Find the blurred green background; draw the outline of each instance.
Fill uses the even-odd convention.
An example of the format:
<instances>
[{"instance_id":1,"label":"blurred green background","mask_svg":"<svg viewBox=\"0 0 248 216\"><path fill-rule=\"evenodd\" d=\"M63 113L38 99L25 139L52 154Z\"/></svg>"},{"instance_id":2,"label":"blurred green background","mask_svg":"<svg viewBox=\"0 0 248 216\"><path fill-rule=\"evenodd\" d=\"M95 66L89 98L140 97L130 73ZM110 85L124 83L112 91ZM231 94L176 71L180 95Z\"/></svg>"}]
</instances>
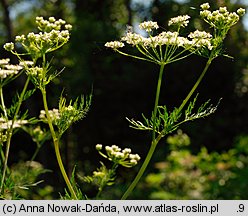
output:
<instances>
[{"instance_id":1,"label":"blurred green background","mask_svg":"<svg viewBox=\"0 0 248 216\"><path fill-rule=\"evenodd\" d=\"M141 119L141 113L150 115L153 105L157 77L159 68L149 63L137 61L120 55L109 50L104 47L105 42L117 39L126 32L126 25L133 25L135 30L138 23L147 20L153 20L166 29L169 18L180 15L188 14L192 17L190 28L204 28L204 24L199 19L199 5L207 1L185 0L82 0L1 0L0 9L0 44L11 41L14 37L35 30L35 16L62 18L73 25L73 29L70 42L62 49L53 54L53 62L59 70L65 67L64 72L49 87L49 95L50 108L56 107L62 89L68 98L74 99L81 94L89 94L93 86L93 103L87 118L76 124L63 138L62 149L66 168L70 174L75 164L80 175L90 174L99 164L100 158L95 149L95 144L111 145L115 144L124 147L129 147L143 158L148 150L149 146L150 134L131 129L125 117ZM131 198L136 199L248 199L248 185L246 184L248 175L248 51L247 43L248 20L245 16L242 21L232 28L225 42L226 53L234 57L233 59L222 57L215 60L206 76L198 89L200 102L210 99L215 103L221 98L223 99L216 113L208 118L187 124L175 135L161 141L145 176ZM195 56L171 65L167 69L163 83L160 104L165 104L170 108L179 105L196 80L203 68L206 59ZM36 160L51 171L39 177L45 180L41 185L43 191L35 192L36 196L26 191L23 196L31 199L59 198L58 191L63 191L64 183L58 170L51 143L47 142L40 151ZM16 166L17 162L30 160L31 155L35 150L35 146L24 132L15 136L11 147L10 160L10 165ZM133 178L137 170L138 166L133 170L119 169L117 182L102 195L104 199L119 199L126 187ZM221 6L227 6L230 11L235 11L240 7L248 7L247 1L235 0L210 0L212 10ZM37 116L42 106L39 93L37 93L23 105L23 109L29 109L29 116ZM90 198L94 198L96 190L89 185L83 185L82 189ZM16 89L9 85L8 96L10 101ZM21 77L14 83L17 88L24 82ZM1 48L1 59L10 56Z\"/></svg>"}]
</instances>

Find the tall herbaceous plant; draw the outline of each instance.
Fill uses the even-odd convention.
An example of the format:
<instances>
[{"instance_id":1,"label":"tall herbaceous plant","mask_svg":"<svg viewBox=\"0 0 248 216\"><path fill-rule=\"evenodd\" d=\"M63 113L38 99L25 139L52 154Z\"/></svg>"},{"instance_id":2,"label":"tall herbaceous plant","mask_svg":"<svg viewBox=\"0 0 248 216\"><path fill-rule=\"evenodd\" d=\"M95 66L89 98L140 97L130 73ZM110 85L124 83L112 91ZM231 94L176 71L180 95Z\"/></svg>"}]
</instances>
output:
<instances>
[{"instance_id":1,"label":"tall herbaceous plant","mask_svg":"<svg viewBox=\"0 0 248 216\"><path fill-rule=\"evenodd\" d=\"M0 166L2 170L1 175L0 190L1 198L9 198L14 199L18 197L17 188L27 190L31 187L37 186L40 182L34 182L30 181L31 171L34 170L36 176L44 171L40 165L34 161L34 160L42 145L47 141L52 141L55 151L55 155L62 175L67 186L65 190L65 195L60 197L64 199L82 199L86 198L75 181L75 170L72 174L72 178L70 180L64 167L60 151L61 141L62 136L73 123L78 121L85 117L90 108L92 95L79 97L74 101L67 102L66 98L61 94L57 108L50 108L48 102L47 86L51 81L63 72L63 69L57 70L52 64L52 59L48 57L48 54L55 51L69 42L72 26L61 19L56 20L53 16L46 20L42 16L35 19L39 33L32 32L25 35L16 36L14 42L5 43L4 48L9 51L17 57L19 61L19 65L11 65L9 59L4 59L0 60L0 107L2 111L0 121L1 161ZM83 181L94 183L98 188L99 191L96 197L99 197L104 187L113 184L115 177L115 171L119 165L130 168L136 165L140 159L139 154L132 154L130 148L121 149L115 145L105 147L105 154L101 144L97 144L96 149L102 156L112 162L112 166L109 170L101 161L101 167L93 172L92 176L82 177ZM14 174L8 166L8 161L12 137L19 129L22 129L28 133L37 146L36 150L30 161L23 165L28 167L23 173L18 176ZM22 114L20 110L22 103L33 94L38 89L42 95L43 107L38 118L28 118L28 110ZM26 81L20 94L18 92L10 107L5 105L3 88L22 73L26 73ZM48 131L43 125L48 124ZM34 87L30 89L30 81ZM31 180L35 180L34 175Z\"/></svg>"},{"instance_id":2,"label":"tall herbaceous plant","mask_svg":"<svg viewBox=\"0 0 248 216\"><path fill-rule=\"evenodd\" d=\"M35 160L36 156L44 142L53 143L55 154L54 154L67 187L64 196L60 195L62 199L83 199L88 198L75 181L75 168L70 179L64 167L60 151L62 136L72 124L84 118L90 108L92 95L79 97L75 100L67 101L62 92L56 107L49 107L47 87L53 79L62 73L64 69L56 69L49 54L57 50L69 42L72 26L61 19L37 17L36 21L38 32L25 35L16 36L14 42L5 43L4 48L18 58L20 64L16 65L11 64L9 59L0 59L0 107L1 111L0 122L0 198L7 199L15 199L20 198L17 188L26 190L39 184L32 175L37 176L45 170ZM156 22L150 21L140 23L139 28L147 32L146 38L140 34L130 31L118 41L108 42L104 45L123 55L150 62L158 66L158 78L154 108L149 118L144 116L142 121L126 118L134 129L150 131L152 136L149 150L137 175L121 198L126 199L133 191L146 169L160 140L180 127L183 123L208 116L216 111L218 105L212 105L208 100L199 107L195 108L197 97L192 98L194 93L207 71L213 60L219 56L224 55L223 42L230 28L238 22L241 16L245 15L245 10L241 8L234 12L228 12L226 7L221 7L217 10L210 11L209 3L201 4L200 17L209 24L211 32L195 30L186 36L181 36L181 30L187 28L190 19L188 15L180 16L170 19L168 25L169 27L173 26L174 31L164 31ZM206 64L192 88L178 107L168 111L167 106L159 104L160 92L165 69L168 64L185 59L195 54L206 58ZM129 148L122 149L116 145L108 146L98 144L94 147L102 157L109 161L108 166L101 162L99 167L90 176L78 177L84 182L91 183L97 187L96 198L101 198L104 188L115 183L117 167L133 168L142 159ZM21 129L28 133L36 145L36 151L28 162L19 167L19 175L15 174L8 164L13 135ZM38 117L29 117L28 111L22 112L21 106L37 89L42 97L43 106ZM17 93L11 104L6 104L4 91L6 86L11 84L14 79L18 78L22 74L26 75L26 80L21 91ZM136 49L138 54L132 54L131 49ZM28 166L25 171L23 165Z\"/></svg>"},{"instance_id":3,"label":"tall herbaceous plant","mask_svg":"<svg viewBox=\"0 0 248 216\"><path fill-rule=\"evenodd\" d=\"M179 128L181 124L190 121L208 116L216 111L218 104L214 106L207 101L199 107L195 108L197 96L192 99L193 94L203 78L214 59L221 55L225 55L223 47L223 42L230 28L236 24L245 13L245 9L240 8L235 12L229 12L226 7L221 7L217 10L211 12L209 3L205 3L200 6L200 17L210 26L209 31L203 31L197 30L188 33L186 37L181 35L181 30L186 29L190 20L190 16L186 15L171 18L168 23L169 27L173 26L174 31L164 31L164 28L159 28L157 22L151 21L146 21L139 24L139 28L146 31L147 37L142 36L141 34L129 31L118 41L107 42L105 46L111 48L122 55L145 61L151 62L159 67L156 94L154 104L154 108L150 117L144 117L141 121L128 118L127 119L133 129L151 131L152 136L149 150L138 173L122 197L122 199L126 199L132 192L142 176L148 165L159 142L163 137ZM164 72L167 65L186 58L194 54L206 58L206 64L192 88L181 103L180 107L176 107L170 112L165 105L159 105L160 91ZM131 49L135 49L140 54L132 54ZM125 49L125 46L130 47Z\"/></svg>"}]
</instances>

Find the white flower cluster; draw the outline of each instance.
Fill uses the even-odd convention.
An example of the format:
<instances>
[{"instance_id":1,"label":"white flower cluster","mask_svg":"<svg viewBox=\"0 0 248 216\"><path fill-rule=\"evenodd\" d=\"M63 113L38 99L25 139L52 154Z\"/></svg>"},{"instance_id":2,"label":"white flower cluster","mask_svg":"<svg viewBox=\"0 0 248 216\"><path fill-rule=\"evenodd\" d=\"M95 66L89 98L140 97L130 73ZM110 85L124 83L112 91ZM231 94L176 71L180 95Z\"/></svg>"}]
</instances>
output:
<instances>
[{"instance_id":1,"label":"white flower cluster","mask_svg":"<svg viewBox=\"0 0 248 216\"><path fill-rule=\"evenodd\" d=\"M149 37L145 37L139 34L132 32L127 32L126 35L121 38L122 42L118 41L106 42L105 46L116 50L124 46L124 42L133 46L140 46L146 48L144 49L151 48L155 48L158 46L173 46L182 47L190 50L195 49L199 49L205 47L210 50L212 49L211 40L211 34L202 31L195 31L194 33L190 33L188 37L183 37L179 35L179 32L164 31L159 34L154 36L149 35ZM185 27L188 23L189 15L179 16L170 20L169 25L176 24ZM158 27L157 22L148 21L140 24L139 26L141 29L145 29L149 32L153 28L157 29Z\"/></svg>"},{"instance_id":2,"label":"white flower cluster","mask_svg":"<svg viewBox=\"0 0 248 216\"><path fill-rule=\"evenodd\" d=\"M103 148L101 144L97 144L96 146L96 150L104 157L117 164L119 164L125 167L131 167L136 165L140 159L140 156L137 154L131 154L131 149L129 148L122 149L115 145L105 147L106 155L105 154L101 152L102 148Z\"/></svg>"},{"instance_id":3,"label":"white flower cluster","mask_svg":"<svg viewBox=\"0 0 248 216\"><path fill-rule=\"evenodd\" d=\"M121 40L126 42L126 43L134 46L138 45L143 46L147 48L156 48L157 46L170 45L181 47L183 47L187 49L207 47L210 51L212 48L211 41L212 35L209 33L204 32L206 31L198 31L198 30L194 32L189 34L188 38L179 36L179 32L175 32L165 31L155 36L151 36L147 38L139 34L130 32L125 35L127 36L122 37ZM114 49L118 49L117 45ZM110 43L112 42L107 42Z\"/></svg>"},{"instance_id":4,"label":"white flower cluster","mask_svg":"<svg viewBox=\"0 0 248 216\"><path fill-rule=\"evenodd\" d=\"M165 31L154 37L151 37L144 39L143 44L146 47L154 47L154 48L158 46L169 45L183 46L189 43L189 42L186 38L182 37L180 37L178 32L171 32L169 31L165 32Z\"/></svg>"},{"instance_id":5,"label":"white flower cluster","mask_svg":"<svg viewBox=\"0 0 248 216\"><path fill-rule=\"evenodd\" d=\"M18 74L21 69L22 69L24 68L20 65L15 65L9 64L10 60L11 59L0 59L0 78L3 79L8 77L9 76L15 75Z\"/></svg>"},{"instance_id":6,"label":"white flower cluster","mask_svg":"<svg viewBox=\"0 0 248 216\"><path fill-rule=\"evenodd\" d=\"M61 115L60 116L59 110L54 108L55 109L49 110L49 115L52 121L52 122L56 124L56 122L60 119ZM39 118L45 122L47 122L47 118L46 115L45 110L41 110L40 113Z\"/></svg>"},{"instance_id":7,"label":"white flower cluster","mask_svg":"<svg viewBox=\"0 0 248 216\"><path fill-rule=\"evenodd\" d=\"M187 26L189 22L190 16L186 15L182 15L184 16L178 16L170 19L168 23L169 26L174 25L181 27L185 27Z\"/></svg>"},{"instance_id":8,"label":"white flower cluster","mask_svg":"<svg viewBox=\"0 0 248 216\"><path fill-rule=\"evenodd\" d=\"M7 120L3 118L0 118L0 130L5 130L10 128L12 124L12 120ZM26 120L15 120L13 126L13 128L19 128L23 125L27 124L29 122Z\"/></svg>"},{"instance_id":9,"label":"white flower cluster","mask_svg":"<svg viewBox=\"0 0 248 216\"><path fill-rule=\"evenodd\" d=\"M157 23L157 22L150 21L147 21L143 22L139 24L139 28L142 30L143 29L148 32L150 32L154 29L158 29L159 27Z\"/></svg>"},{"instance_id":10,"label":"white flower cluster","mask_svg":"<svg viewBox=\"0 0 248 216\"><path fill-rule=\"evenodd\" d=\"M210 7L208 3L205 3L201 5L202 12L201 10L200 14L204 19L204 20L212 26L218 29L227 29L234 25L239 21L241 15L242 17L245 13L245 9L241 8L237 10L237 14L236 12L228 12L228 11L226 7L220 7L219 9L212 12L209 10L208 10Z\"/></svg>"},{"instance_id":11,"label":"white flower cluster","mask_svg":"<svg viewBox=\"0 0 248 216\"><path fill-rule=\"evenodd\" d=\"M188 37L192 39L192 45L195 47L201 47L205 46L206 47L210 50L212 50L213 46L211 44L211 40L209 40L213 37L212 36L211 34L204 31L195 30L197 31L190 33Z\"/></svg>"},{"instance_id":12,"label":"white flower cluster","mask_svg":"<svg viewBox=\"0 0 248 216\"><path fill-rule=\"evenodd\" d=\"M35 63L32 61L20 61L19 65L25 67L31 66Z\"/></svg>"},{"instance_id":13,"label":"white flower cluster","mask_svg":"<svg viewBox=\"0 0 248 216\"><path fill-rule=\"evenodd\" d=\"M209 3L205 3L200 6L201 9L200 14L202 18L214 28L214 32L213 36L209 33L197 30L191 33L187 37L179 35L180 27L184 27L188 26L190 15L182 15L170 19L168 23L169 26L173 25L177 26L176 31L163 31L155 35L149 33L154 29L158 29L159 27L157 23L152 21L147 21L139 24L139 28L148 31L148 37L143 36L140 34L129 31L118 41L107 42L105 46L113 49L124 55L133 57L139 59L149 61L158 64L164 62L171 63L184 58L184 51L178 53L176 48L180 48L209 58L210 51L216 51L215 55L220 54L220 45L223 41L230 27L237 23L241 16L245 15L245 9L241 8L236 11L238 12L228 12L227 7L221 7L217 10L213 11L209 10L210 6ZM142 56L131 55L117 50L126 44L136 47ZM168 56L166 52L172 52ZM175 54L176 57L172 56Z\"/></svg>"},{"instance_id":14,"label":"white flower cluster","mask_svg":"<svg viewBox=\"0 0 248 216\"><path fill-rule=\"evenodd\" d=\"M42 17L36 17L36 23L38 26L39 30L46 32L50 32L52 30L56 30L60 31L61 30L63 25L65 25L65 29L67 30L71 30L72 28L73 27L69 24L65 24L67 23L65 21L61 19L57 20L53 17L49 17L48 20L46 20Z\"/></svg>"},{"instance_id":15,"label":"white flower cluster","mask_svg":"<svg viewBox=\"0 0 248 216\"><path fill-rule=\"evenodd\" d=\"M114 49L114 50L119 48L124 47L124 43L117 41L110 41L112 42L107 42L105 45L106 47Z\"/></svg>"},{"instance_id":16,"label":"white flower cluster","mask_svg":"<svg viewBox=\"0 0 248 216\"><path fill-rule=\"evenodd\" d=\"M61 110L61 118L62 116L66 118L68 122L73 122L74 118L77 116L78 112L78 111L74 106L70 105L66 107L65 106L62 112Z\"/></svg>"},{"instance_id":17,"label":"white flower cluster","mask_svg":"<svg viewBox=\"0 0 248 216\"><path fill-rule=\"evenodd\" d=\"M125 36L120 39L128 44L135 46L139 44L141 44L145 42L143 41L147 38L145 38L141 35L136 33L129 32L125 35L127 36Z\"/></svg>"},{"instance_id":18,"label":"white flower cluster","mask_svg":"<svg viewBox=\"0 0 248 216\"><path fill-rule=\"evenodd\" d=\"M37 33L37 34L32 32L27 35L28 36L23 35L17 36L15 38L15 42L17 43L21 43L26 50L29 53L50 52L58 48L67 42L68 42L70 35L70 31L72 27L69 23L67 25L65 21L61 19L57 20L53 17L51 17L47 20L46 20L42 17L36 17L36 21L38 28L41 32ZM6 43L3 47L8 51L10 51L14 50L14 45L11 41L11 43ZM64 29L61 28L64 26Z\"/></svg>"}]
</instances>

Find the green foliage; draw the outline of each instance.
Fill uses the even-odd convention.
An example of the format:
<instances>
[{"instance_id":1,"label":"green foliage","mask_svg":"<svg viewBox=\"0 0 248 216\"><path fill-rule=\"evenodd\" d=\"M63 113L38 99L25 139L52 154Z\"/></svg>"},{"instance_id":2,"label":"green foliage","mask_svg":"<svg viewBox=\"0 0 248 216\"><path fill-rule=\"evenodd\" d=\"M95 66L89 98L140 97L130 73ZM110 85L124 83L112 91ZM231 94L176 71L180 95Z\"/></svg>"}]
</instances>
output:
<instances>
[{"instance_id":1,"label":"green foliage","mask_svg":"<svg viewBox=\"0 0 248 216\"><path fill-rule=\"evenodd\" d=\"M184 123L190 121L206 117L212 114L216 111L220 101L218 103L215 107L211 104L209 104L210 100L204 103L194 112L197 96L196 96L193 101L191 101L186 109L184 114L183 119L179 120L182 116L182 112L180 112L179 108L174 108L173 112L168 112L166 106L158 106L157 116L154 116L154 112L152 115L151 119L147 119L143 114L144 124L140 121L136 121L132 119L131 120L127 118L127 119L131 124L130 128L131 127L138 130L144 130L153 131L153 130L158 134L164 136L178 129L179 126Z\"/></svg>"},{"instance_id":2,"label":"green foliage","mask_svg":"<svg viewBox=\"0 0 248 216\"><path fill-rule=\"evenodd\" d=\"M234 148L221 153L214 152L210 152L203 146L198 153L194 154L189 150L189 137L181 131L178 131L178 133L167 138L167 142L171 151L164 162L162 161L155 164L157 171L149 174L146 178L146 190L150 192L149 198L152 199L245 199L247 188L244 184L247 173L245 169L248 162L248 155L240 149ZM240 140L235 147L240 145L246 138ZM238 180L241 184L236 184ZM247 143L245 148L247 149Z\"/></svg>"},{"instance_id":3,"label":"green foliage","mask_svg":"<svg viewBox=\"0 0 248 216\"><path fill-rule=\"evenodd\" d=\"M80 188L76 181L75 174L76 170L76 166L75 166L71 175L71 177L70 181L75 192L76 193L77 199L81 200L85 200L88 198L83 193ZM66 188L65 190L65 195L61 195L60 193L60 199L65 200L72 200L75 198L71 195L72 194L68 192Z\"/></svg>"},{"instance_id":4,"label":"green foliage","mask_svg":"<svg viewBox=\"0 0 248 216\"><path fill-rule=\"evenodd\" d=\"M115 107L122 107L117 101L113 100L115 96L124 103L128 111L135 112L137 107L128 105L130 101L121 96L113 94L116 85L118 90L126 95L130 92L145 92L146 100L137 105L145 109L150 105L146 94L152 91L151 79L145 77L149 67L140 65L142 76L138 73L139 83L135 78L132 69L132 63L125 59L119 65L118 58L105 55L105 50L97 43L116 37L116 32L123 33L123 27L126 23L131 24L134 17L137 24L138 14L133 4L131 8L128 1L97 1L87 2L77 0L73 3L69 1L40 1L38 6L30 6L30 11L17 15L15 27L18 32L24 32L33 31L30 17L34 17L34 13L43 13L47 18L51 15L58 17L69 14L69 21L76 21L76 27L74 31L74 45L68 50L63 49L57 54L52 52L62 47L68 42L70 34L65 30L70 30L70 25L66 27L64 21L51 17L46 20L41 17L37 17L38 30L25 35L16 36L14 43L7 43L5 48L17 56L20 61L21 71L13 73L6 67L5 63L0 65L2 70L9 70L7 78L1 78L1 112L0 148L1 158L0 163L2 171L1 176L1 198L19 199L52 198L53 187L43 187L37 183L38 173L33 173L34 179L24 181L23 176L17 174L14 182L11 174L16 171L14 167L8 167L8 150L12 141L12 136L22 128L29 134L32 140L37 146L31 161L36 157L41 147L49 140L53 141L58 162L62 171L63 165L59 150L69 149L69 158L72 154L75 160L81 160L81 151L87 151L87 145L99 139L95 132L101 129L101 133L113 140L118 139L122 142L129 143L134 142L132 137L124 129L122 133L116 133L120 115L116 113ZM238 140L239 144L234 150L224 153L210 153L204 148L197 154L191 154L189 136L178 131L178 136L172 136L168 138L169 147L172 151L165 163L158 164L158 172L150 175L152 198L164 198L211 197L237 198L246 197L241 191L247 191L245 181L248 175L242 167L247 164L246 155L246 137L240 136ZM162 81L163 70L166 65L196 54L210 59L203 72L203 76L214 58L221 55L228 56L224 47L223 42L229 30L244 14L244 10L240 9L236 12L229 12L223 7L212 13L206 4L201 9L201 18L207 22L202 24L198 18L193 20L190 25L196 27L200 30L205 29L212 32L212 37L207 33L196 31L187 35L188 16L183 16L172 18L166 27L162 28L163 34L157 30L158 24L147 22L142 23L141 28L149 37L144 34L138 36L139 43L133 39L137 36L130 27L127 34L121 41L108 44L110 48L118 49L128 44L137 49L129 56L142 60L152 62L161 66L161 75L158 81ZM215 112L219 103L215 106L208 101L197 108L195 99L189 103L191 97L201 80L197 83L179 108L169 110L167 105L159 105L160 101L159 95L160 84L158 90L154 110L150 118L143 117L142 122L128 119L134 129L152 131L152 140L151 145L154 150L161 138L179 128L183 123L205 117ZM100 113L97 108L87 123L86 132L74 136L72 129L67 136L62 136L70 127L73 123L83 118L87 113L91 104L91 95L87 98L78 98L67 103L65 98L61 96L57 109L49 110L50 105L47 101L47 95L52 107L56 107L55 93L57 88L49 88L47 84L65 84L69 94L75 95L90 78L95 79L97 105L100 107ZM154 15L160 18L159 26L164 26L165 15L169 17L176 12L181 14L188 10L188 5L178 4L173 1L155 1L150 4L152 8L151 12L141 12L145 19ZM33 96L34 90L27 90L29 86L29 80L34 84L35 88L41 90L44 107L40 120L49 125L45 124L34 118L26 121L28 112L20 110L22 103ZM92 183L97 182L99 193L96 198L108 197L100 193L104 187L117 181L116 176L111 174L114 166L109 169L102 162L100 167L95 171L96 176L82 177ZM137 157L129 157L121 151L111 151L105 148L106 152L98 151L101 155L115 165L122 165L126 167L131 167L137 163ZM65 172L61 171L68 187L62 199L85 199L86 197L76 182L74 169L71 179L67 181ZM6 86L16 79L18 84L23 84L25 74L28 79L21 93L17 94L9 107L8 94L13 88ZM240 40L234 40L234 35L245 35L236 30L231 33L237 52L243 51L244 62L246 54ZM234 80L229 77L229 67L221 64L221 71L225 71L225 76L215 75L216 79L223 79L224 84L228 79L227 86ZM67 75L68 79L62 81L63 76L57 76L62 74L61 65L69 67L74 76ZM237 134L246 131L246 127L235 127L235 122L231 117L232 134ZM219 146L230 138L224 131L217 142ZM40 104L35 97L34 104L28 102L25 107L32 109ZM178 103L177 99L182 95L176 94L175 100L168 96L168 103ZM228 189L235 186L235 180L239 187L239 194ZM189 72L185 77L185 71L190 71L178 64L184 71L183 78L191 80ZM183 89L172 80L167 86L173 85L176 90ZM239 109L243 111L242 106L233 108L232 99L232 112L240 114ZM207 133L216 134L216 130L211 125L211 130L206 126ZM169 193L164 191L163 180L168 182ZM27 1L10 1L12 7ZM197 179L203 179L206 187L197 183ZM222 120L221 124L227 125L229 132L230 122ZM192 71L200 67L201 61L193 66ZM95 12L95 6L99 4L104 7ZM225 112L220 113L231 116L225 104ZM142 94L137 97L133 94L134 100L143 99ZM241 67L238 63L233 67L239 72ZM125 87L134 85L139 91ZM162 170L162 166L170 164L168 169ZM124 189L120 189L117 198L121 196ZM161 39L169 39L164 45ZM99 45L98 50L93 50L96 44ZM32 115L38 113L34 110L30 110ZM161 11L170 11L160 16ZM145 144L145 135L140 142ZM211 90L207 89L208 99ZM144 190L136 192L143 195ZM151 32L151 23L155 28ZM163 32L169 28L172 32ZM23 59L32 59L31 63ZM16 190L19 177L20 184ZM171 72L165 75L174 76ZM212 2L218 6L220 2ZM167 6L165 10L159 6ZM171 69L178 72L177 67ZM99 177L98 173L106 173ZM30 148L27 154L34 150ZM191 0L189 4L196 4ZM75 15L71 12L75 8ZM121 50L121 54L128 55ZM144 86L146 91L140 90ZM226 101L234 96L230 95ZM80 139L80 143L73 140ZM53 160L48 162L52 166ZM73 144L75 151L71 150ZM242 157L237 159L239 153ZM179 73L174 73L177 78ZM246 122L244 117L241 122ZM103 126L98 122L103 121ZM72 164L67 164L69 169ZM193 181L193 186L188 183ZM227 187L220 186L224 183ZM106 109L110 114L106 115ZM155 188L156 184L161 188ZM210 28L205 26L209 24ZM222 87L221 83L217 84ZM17 79L21 75L21 79Z\"/></svg>"},{"instance_id":5,"label":"green foliage","mask_svg":"<svg viewBox=\"0 0 248 216\"><path fill-rule=\"evenodd\" d=\"M1 194L1 198L4 199L33 199L37 194L39 190L37 186L41 184L44 180L38 180L39 176L50 171L44 168L39 162L33 161L27 161L25 162L19 162L13 166L11 168L11 173L7 178L5 182L3 193Z\"/></svg>"},{"instance_id":6,"label":"green foliage","mask_svg":"<svg viewBox=\"0 0 248 216\"><path fill-rule=\"evenodd\" d=\"M83 119L86 115L88 112L90 108L92 98L92 94L85 98L82 95L80 99L78 97L73 103L72 100L69 102L69 105L66 105L66 100L65 98L61 96L60 98L59 105L59 110L60 116L55 122L56 126L57 124L59 136L63 136L62 135L72 124L73 123Z\"/></svg>"},{"instance_id":7,"label":"green foliage","mask_svg":"<svg viewBox=\"0 0 248 216\"><path fill-rule=\"evenodd\" d=\"M131 154L131 149L128 148L122 149L115 145L110 146L106 146L105 149L106 153L103 152L102 145L97 143L96 148L96 149L99 153L102 156L112 162L112 166L108 169L103 162L100 162L101 166L100 168L97 168L97 170L92 172L94 173L90 176L82 176L84 177L79 176L80 180L84 182L90 183L96 186L98 190L96 197L98 199L102 193L103 189L107 186L111 186L111 185L115 184L116 178L116 174L118 166L122 166L128 168L130 168L136 165L140 159L139 155L137 154Z\"/></svg>"},{"instance_id":8,"label":"green foliage","mask_svg":"<svg viewBox=\"0 0 248 216\"><path fill-rule=\"evenodd\" d=\"M109 169L101 162L100 161L101 167L94 171L92 176L88 176L80 177L81 181L92 184L97 187L98 191L98 193L96 196L98 199L103 190L106 186L111 186L115 183L116 175L116 170L117 166L114 166L110 169Z\"/></svg>"}]
</instances>

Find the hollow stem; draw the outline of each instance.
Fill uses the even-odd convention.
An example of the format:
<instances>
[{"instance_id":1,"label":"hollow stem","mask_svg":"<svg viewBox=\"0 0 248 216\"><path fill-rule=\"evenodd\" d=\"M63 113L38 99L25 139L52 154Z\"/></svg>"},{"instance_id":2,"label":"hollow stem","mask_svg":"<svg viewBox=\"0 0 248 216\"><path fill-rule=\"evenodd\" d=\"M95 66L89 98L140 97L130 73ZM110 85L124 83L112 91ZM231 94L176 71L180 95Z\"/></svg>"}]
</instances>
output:
<instances>
[{"instance_id":1,"label":"hollow stem","mask_svg":"<svg viewBox=\"0 0 248 216\"><path fill-rule=\"evenodd\" d=\"M73 199L77 200L77 197L75 192L68 177L64 167L60 152L59 145L59 140L56 134L53 126L52 121L49 114L49 111L47 103L46 91L45 89L41 89L41 91L43 99L43 103L47 119L49 127L53 140L55 151L56 156L59 167L62 175L69 190Z\"/></svg>"},{"instance_id":2,"label":"hollow stem","mask_svg":"<svg viewBox=\"0 0 248 216\"><path fill-rule=\"evenodd\" d=\"M162 137L162 134L158 135L155 139L156 134L155 127L155 123L153 127L152 138L152 143L145 159L138 173L133 181L127 190L124 194L121 199L124 200L130 195L136 186L140 179L144 173L153 155L157 145ZM210 57L207 62L200 76L180 106L178 111L181 112L184 107L191 97L199 85L206 73L208 69L214 58ZM157 87L156 97L155 102L153 116L153 122L155 122L156 117L157 113L157 109L159 100L161 85L164 68L165 65L161 65L160 68L160 72Z\"/></svg>"},{"instance_id":3,"label":"hollow stem","mask_svg":"<svg viewBox=\"0 0 248 216\"><path fill-rule=\"evenodd\" d=\"M153 141L148 152L146 157L138 173L133 181L124 194L121 199L122 200L126 200L127 198L132 192L136 186L143 175L153 155L157 145L159 141L162 137L161 136L157 136L159 137Z\"/></svg>"},{"instance_id":4,"label":"hollow stem","mask_svg":"<svg viewBox=\"0 0 248 216\"><path fill-rule=\"evenodd\" d=\"M157 112L159 100L161 87L162 80L165 64L161 64L160 67L159 77L158 79L157 86L156 95L154 107L153 116L152 115L153 121L153 126L152 137L152 141L156 140L155 139L156 132L155 125L155 121L157 116Z\"/></svg>"},{"instance_id":5,"label":"hollow stem","mask_svg":"<svg viewBox=\"0 0 248 216\"><path fill-rule=\"evenodd\" d=\"M165 64L161 64L160 66L160 70L159 75L157 86L155 101L153 114L152 119L153 117L153 122L152 141L150 148L144 161L138 173L133 181L124 194L121 199L124 200L130 195L140 180L144 173L152 157L158 143L162 137L160 134L156 139L156 133L155 122L157 114L157 110L159 99L161 87L162 80L164 69Z\"/></svg>"}]
</instances>

